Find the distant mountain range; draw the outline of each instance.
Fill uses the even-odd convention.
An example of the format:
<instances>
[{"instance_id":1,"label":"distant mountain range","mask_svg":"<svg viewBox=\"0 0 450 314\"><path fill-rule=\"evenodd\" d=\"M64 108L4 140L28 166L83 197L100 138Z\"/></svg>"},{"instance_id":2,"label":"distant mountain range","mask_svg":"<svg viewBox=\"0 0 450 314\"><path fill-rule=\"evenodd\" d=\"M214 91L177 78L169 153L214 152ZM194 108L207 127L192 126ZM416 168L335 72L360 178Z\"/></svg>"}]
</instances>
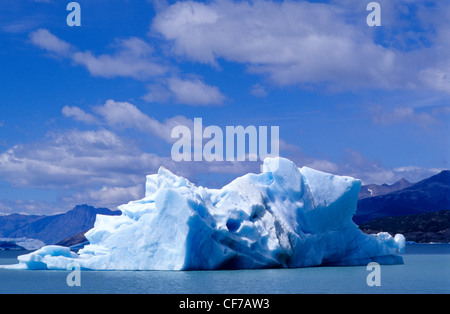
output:
<instances>
[{"instance_id":1,"label":"distant mountain range","mask_svg":"<svg viewBox=\"0 0 450 314\"><path fill-rule=\"evenodd\" d=\"M391 216L401 216L446 210L450 210L450 170L444 170L438 174L402 189L394 191L381 195L363 198L358 201L357 210L353 219L358 225L369 221L373 219ZM405 181L399 183L399 185L404 184L408 185Z\"/></svg>"},{"instance_id":2,"label":"distant mountain range","mask_svg":"<svg viewBox=\"0 0 450 314\"><path fill-rule=\"evenodd\" d=\"M27 238L40 240L46 244L55 244L81 232L85 232L93 228L97 214L108 215L120 215L121 211L113 211L107 208L97 208L86 205L77 205L71 210L63 214L48 216L25 215L17 214L8 215L4 216L0 216L0 238Z\"/></svg>"},{"instance_id":3,"label":"distant mountain range","mask_svg":"<svg viewBox=\"0 0 450 314\"><path fill-rule=\"evenodd\" d=\"M353 218L363 232L368 233L388 232L393 235L397 233L403 234L407 241L423 243L436 242L450 243L450 170L445 170L438 174L414 184L402 179L392 185L370 185L362 187L360 194L356 213Z\"/></svg>"},{"instance_id":4,"label":"distant mountain range","mask_svg":"<svg viewBox=\"0 0 450 314\"><path fill-rule=\"evenodd\" d=\"M414 184L407 181L407 180L402 178L393 184L391 185L385 184L379 185L375 184L371 184L362 186L358 197L360 199L382 195L389 194L389 193L398 191L409 187L413 185Z\"/></svg>"}]
</instances>

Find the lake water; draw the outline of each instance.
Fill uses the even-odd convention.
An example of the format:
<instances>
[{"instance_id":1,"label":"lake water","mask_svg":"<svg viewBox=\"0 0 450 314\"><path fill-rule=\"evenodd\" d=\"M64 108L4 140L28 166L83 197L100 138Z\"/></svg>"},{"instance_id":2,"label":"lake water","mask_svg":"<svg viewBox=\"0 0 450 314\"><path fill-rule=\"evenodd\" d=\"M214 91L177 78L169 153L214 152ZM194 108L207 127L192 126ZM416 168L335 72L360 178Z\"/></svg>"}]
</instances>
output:
<instances>
[{"instance_id":1,"label":"lake water","mask_svg":"<svg viewBox=\"0 0 450 314\"><path fill-rule=\"evenodd\" d=\"M450 244L412 244L406 246L403 265L382 265L380 270L381 286L367 286L366 278L372 272L364 266L352 267L318 267L294 269L246 270L232 271L195 271L191 272L169 271L80 271L81 286L68 287L66 280L71 271L37 271L0 269L0 294L19 294L23 293L38 294L63 294L82 293L109 294L120 293L129 294L283 294L326 293L450 293ZM0 265L17 263L16 256L27 252L0 251Z\"/></svg>"}]
</instances>

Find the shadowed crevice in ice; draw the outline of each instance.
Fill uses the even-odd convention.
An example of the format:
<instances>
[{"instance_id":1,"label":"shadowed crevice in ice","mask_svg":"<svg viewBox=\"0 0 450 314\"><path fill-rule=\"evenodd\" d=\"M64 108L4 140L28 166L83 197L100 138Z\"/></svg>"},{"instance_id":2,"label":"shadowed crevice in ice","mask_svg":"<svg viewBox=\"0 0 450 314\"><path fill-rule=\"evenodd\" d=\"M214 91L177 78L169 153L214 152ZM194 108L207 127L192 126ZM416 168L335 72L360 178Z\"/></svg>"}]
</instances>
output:
<instances>
[{"instance_id":1,"label":"shadowed crevice in ice","mask_svg":"<svg viewBox=\"0 0 450 314\"><path fill-rule=\"evenodd\" d=\"M264 161L262 173L245 175L236 179L221 189L210 189L196 186L184 178L175 175L165 168L160 168L157 174L147 176L145 198L119 207L122 212L122 216L108 216L98 215L95 225L86 235L90 244L76 254L55 246L43 248L30 254L19 257L20 264L14 267L33 269L66 269L70 263L77 262L82 269L109 270L183 270L267 268L286 267L290 268L326 265L365 265L372 261L387 264L404 263L398 254L404 249L404 237L400 234L393 237L386 233L375 235L364 235L353 222L352 217L356 210L357 198L360 188L360 181L349 177L336 176L305 167L299 169L295 164L285 158L268 158Z\"/></svg>"}]
</instances>

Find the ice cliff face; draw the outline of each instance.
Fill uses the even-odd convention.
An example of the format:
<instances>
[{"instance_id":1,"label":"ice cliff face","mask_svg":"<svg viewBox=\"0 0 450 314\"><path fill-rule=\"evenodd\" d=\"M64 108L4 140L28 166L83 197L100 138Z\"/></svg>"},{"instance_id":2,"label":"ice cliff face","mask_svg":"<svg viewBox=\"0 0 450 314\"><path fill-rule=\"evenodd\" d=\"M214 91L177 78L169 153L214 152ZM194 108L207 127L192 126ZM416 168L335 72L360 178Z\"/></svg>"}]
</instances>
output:
<instances>
[{"instance_id":1,"label":"ice cliff face","mask_svg":"<svg viewBox=\"0 0 450 314\"><path fill-rule=\"evenodd\" d=\"M404 249L404 238L401 234L394 237L382 232L376 236L363 234L351 220L356 210L357 199L360 188L360 181L352 178L332 175L304 167L300 169L291 161L281 158L268 158L264 161L262 174L245 174L219 190L196 186L184 178L175 175L163 167L157 173L147 177L145 198L120 206L122 216L110 216L98 215L94 227L85 235L91 243L76 254L63 247L49 246L19 258L21 267L31 269L66 269L70 263L76 262L84 269L107 270L182 270L264 268L281 267L303 267L321 265L365 265L372 261L387 264L403 263L402 257L395 255Z\"/></svg>"}]
</instances>

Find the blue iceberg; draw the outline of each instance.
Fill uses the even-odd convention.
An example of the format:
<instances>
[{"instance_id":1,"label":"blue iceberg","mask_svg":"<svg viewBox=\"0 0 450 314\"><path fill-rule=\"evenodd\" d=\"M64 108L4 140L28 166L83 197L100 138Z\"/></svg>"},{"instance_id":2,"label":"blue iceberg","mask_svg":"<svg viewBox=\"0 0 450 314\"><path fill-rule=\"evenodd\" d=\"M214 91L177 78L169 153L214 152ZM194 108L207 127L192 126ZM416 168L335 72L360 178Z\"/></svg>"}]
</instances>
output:
<instances>
[{"instance_id":1,"label":"blue iceberg","mask_svg":"<svg viewBox=\"0 0 450 314\"><path fill-rule=\"evenodd\" d=\"M291 160L281 158L266 158L260 174L248 174L236 179L221 189L210 189L196 185L162 167L157 174L147 176L145 198L118 207L123 214L119 216L97 215L95 226L85 234L90 243L76 254L59 246L48 246L29 254L20 256L17 268L36 269L67 269L68 265L78 263L81 269L104 270L207 270L230 269L285 268L337 265L366 265L373 261L383 264L400 264L404 261L398 254L404 249L405 239L402 235L391 236L387 233L369 235L362 233L351 219L355 212L361 183L358 179L324 173L307 167L298 168Z\"/></svg>"}]
</instances>

